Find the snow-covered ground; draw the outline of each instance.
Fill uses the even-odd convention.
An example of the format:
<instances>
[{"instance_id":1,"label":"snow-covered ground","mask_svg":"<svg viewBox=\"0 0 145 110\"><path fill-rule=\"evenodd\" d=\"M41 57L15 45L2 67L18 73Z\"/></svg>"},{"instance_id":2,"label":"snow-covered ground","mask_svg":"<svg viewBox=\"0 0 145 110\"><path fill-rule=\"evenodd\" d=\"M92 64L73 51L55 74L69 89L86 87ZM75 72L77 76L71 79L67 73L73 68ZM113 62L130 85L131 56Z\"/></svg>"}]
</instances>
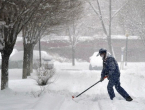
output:
<instances>
[{"instance_id":1,"label":"snow-covered ground","mask_svg":"<svg viewBox=\"0 0 145 110\"><path fill-rule=\"evenodd\" d=\"M36 81L30 78L23 80L21 79L22 75L22 70L20 69L10 69L9 72L9 89L2 91L0 91L0 110L145 110L145 73L145 63L128 63L128 67L121 71L121 84L134 100L131 102L126 102L115 90L116 96L115 100L111 101L107 93L107 86L108 80L106 79L101 83L98 84L85 93L83 94L79 97L73 100L72 99L72 95L76 95L78 94L96 82L100 79L100 72L102 71L89 71L88 68L89 63L86 62L82 63L76 63L76 67L72 67L70 63L60 63L56 62L55 64L54 62L56 69L56 73L54 77L50 80L50 84L48 86L42 87L46 89L45 90L43 94L39 97L37 96L41 89L37 84Z\"/></svg>"}]
</instances>

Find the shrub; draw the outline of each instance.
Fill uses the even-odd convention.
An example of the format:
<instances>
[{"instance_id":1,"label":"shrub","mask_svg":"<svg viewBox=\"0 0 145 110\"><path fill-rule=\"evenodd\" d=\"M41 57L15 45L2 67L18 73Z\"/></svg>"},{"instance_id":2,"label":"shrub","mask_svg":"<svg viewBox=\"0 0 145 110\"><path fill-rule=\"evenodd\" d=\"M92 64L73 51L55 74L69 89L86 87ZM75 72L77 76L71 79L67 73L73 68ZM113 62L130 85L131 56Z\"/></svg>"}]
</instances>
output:
<instances>
[{"instance_id":1,"label":"shrub","mask_svg":"<svg viewBox=\"0 0 145 110\"><path fill-rule=\"evenodd\" d=\"M45 63L43 63L42 66L36 69L36 73L35 77L36 78L32 77L37 81L38 85L42 86L47 85L48 81L52 78L55 73L55 68L54 67L50 68L47 67ZM38 62L37 64L39 64Z\"/></svg>"}]
</instances>

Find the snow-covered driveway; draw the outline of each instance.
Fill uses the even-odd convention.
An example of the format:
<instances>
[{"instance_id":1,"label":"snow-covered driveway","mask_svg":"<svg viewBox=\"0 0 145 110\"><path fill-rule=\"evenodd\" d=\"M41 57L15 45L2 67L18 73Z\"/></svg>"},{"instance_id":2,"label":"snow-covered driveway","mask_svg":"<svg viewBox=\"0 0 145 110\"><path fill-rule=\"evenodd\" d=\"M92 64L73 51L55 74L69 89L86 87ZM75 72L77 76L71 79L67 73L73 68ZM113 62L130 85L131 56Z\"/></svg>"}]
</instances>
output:
<instances>
[{"instance_id":1,"label":"snow-covered driveway","mask_svg":"<svg viewBox=\"0 0 145 110\"><path fill-rule=\"evenodd\" d=\"M111 102L107 93L107 86L108 80L106 79L101 83L98 84L85 93L83 94L79 97L73 100L72 99L72 95L76 95L78 94L96 82L100 79L100 72L102 71L92 71L86 70L84 69L88 66L87 65L81 66L82 64L78 65L75 69L79 69L79 67L83 70L81 71L75 71L62 70L63 66L58 64L54 65L57 67L57 73L51 81L54 82L44 88L46 88L44 95L43 93L40 97L34 97L33 94L34 93L40 90L40 88L33 79L29 78L25 80L21 80L22 70L17 69L13 70L9 70L10 74L9 89L0 92L0 110L145 110L145 75L145 71L144 66L145 68L145 63L129 63L128 68L124 69L121 73L121 84L134 100L131 102L127 102L115 91L116 95L115 99ZM74 69L74 67L69 66L67 67L65 66L69 64L62 64L65 65L63 69Z\"/></svg>"},{"instance_id":2,"label":"snow-covered driveway","mask_svg":"<svg viewBox=\"0 0 145 110\"><path fill-rule=\"evenodd\" d=\"M35 106L31 107L31 110L144 110L145 108L145 102L144 100L136 99L130 103L131 102L127 102L122 99L116 98L116 100L112 101L111 101L107 98L102 97L104 98L100 99L102 98L96 98L94 94L94 96L87 96L85 95L81 97L83 98L77 99L74 101L68 96L64 95L66 94L60 94L49 93L45 94L41 100L39 100L39 103L33 105ZM101 95L99 96L101 97Z\"/></svg>"}]
</instances>

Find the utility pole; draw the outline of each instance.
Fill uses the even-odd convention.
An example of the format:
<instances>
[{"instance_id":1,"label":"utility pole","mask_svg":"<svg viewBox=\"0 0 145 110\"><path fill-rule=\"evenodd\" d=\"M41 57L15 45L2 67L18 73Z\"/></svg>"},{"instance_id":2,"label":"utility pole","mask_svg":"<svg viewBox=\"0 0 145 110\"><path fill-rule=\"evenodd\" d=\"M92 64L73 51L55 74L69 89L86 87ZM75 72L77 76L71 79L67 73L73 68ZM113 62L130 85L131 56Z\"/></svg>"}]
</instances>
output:
<instances>
[{"instance_id":1,"label":"utility pole","mask_svg":"<svg viewBox=\"0 0 145 110\"><path fill-rule=\"evenodd\" d=\"M39 54L40 66L40 68L42 64L41 63L41 42L39 38Z\"/></svg>"},{"instance_id":2,"label":"utility pole","mask_svg":"<svg viewBox=\"0 0 145 110\"><path fill-rule=\"evenodd\" d=\"M39 38L39 58L40 62L39 60L40 66L41 67L42 66L41 59L41 38ZM41 26L41 23L39 23L39 26Z\"/></svg>"}]
</instances>

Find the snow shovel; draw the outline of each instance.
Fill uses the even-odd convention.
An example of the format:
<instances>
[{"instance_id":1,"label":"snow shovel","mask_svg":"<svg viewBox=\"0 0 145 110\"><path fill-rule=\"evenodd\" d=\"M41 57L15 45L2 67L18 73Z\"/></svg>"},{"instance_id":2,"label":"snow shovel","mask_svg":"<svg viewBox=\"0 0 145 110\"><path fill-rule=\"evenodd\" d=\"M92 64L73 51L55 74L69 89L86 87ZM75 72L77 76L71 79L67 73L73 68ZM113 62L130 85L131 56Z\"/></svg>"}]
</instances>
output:
<instances>
[{"instance_id":1,"label":"snow shovel","mask_svg":"<svg viewBox=\"0 0 145 110\"><path fill-rule=\"evenodd\" d=\"M72 99L75 98L79 97L81 95L94 86L100 82L102 82L100 80L94 84L82 92L76 96L72 96ZM104 79L108 77L106 76L105 76Z\"/></svg>"}]
</instances>

